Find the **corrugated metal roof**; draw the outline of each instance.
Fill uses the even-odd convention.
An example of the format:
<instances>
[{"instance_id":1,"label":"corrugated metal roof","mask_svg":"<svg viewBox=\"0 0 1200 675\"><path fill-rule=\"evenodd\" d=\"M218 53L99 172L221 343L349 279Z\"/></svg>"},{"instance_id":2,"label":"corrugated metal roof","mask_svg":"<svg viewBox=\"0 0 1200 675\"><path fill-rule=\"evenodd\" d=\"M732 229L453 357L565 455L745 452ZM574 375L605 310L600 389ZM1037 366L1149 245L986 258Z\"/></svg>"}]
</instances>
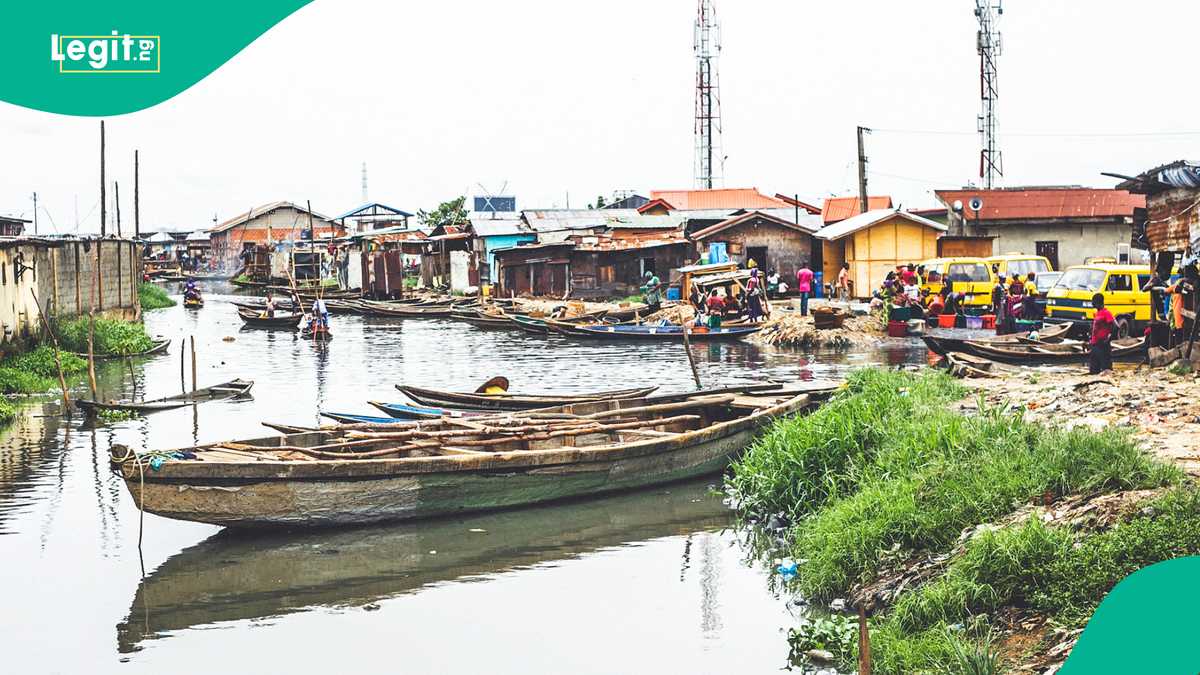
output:
<instances>
[{"instance_id":1,"label":"corrugated metal roof","mask_svg":"<svg viewBox=\"0 0 1200 675\"><path fill-rule=\"evenodd\" d=\"M978 197L983 201L983 207L978 213L978 221L1119 217L1132 217L1134 208L1145 208L1145 197L1122 190L1074 187L1070 188L1040 188L985 190L937 190L934 195L949 207L956 201L964 203L964 217L971 221L976 220L976 213L965 208L972 198Z\"/></svg>"},{"instance_id":2,"label":"corrugated metal roof","mask_svg":"<svg viewBox=\"0 0 1200 675\"><path fill-rule=\"evenodd\" d=\"M530 234L529 229L525 227L523 220L512 218L502 218L472 217L470 221L472 230L478 237L505 236L523 234Z\"/></svg>"},{"instance_id":3,"label":"corrugated metal roof","mask_svg":"<svg viewBox=\"0 0 1200 675\"><path fill-rule=\"evenodd\" d=\"M836 240L863 229L873 226L890 218L896 216L917 224L932 228L941 232L947 231L947 226L911 213L892 208L886 208L869 211L827 226L815 233L816 237L828 240Z\"/></svg>"},{"instance_id":4,"label":"corrugated metal roof","mask_svg":"<svg viewBox=\"0 0 1200 675\"><path fill-rule=\"evenodd\" d=\"M822 207L822 215L823 223L827 225L858 215L862 212L860 206L860 199L856 196L851 197L834 197L826 199ZM890 196L868 196L867 201L868 211L892 208L893 204Z\"/></svg>"},{"instance_id":5,"label":"corrugated metal roof","mask_svg":"<svg viewBox=\"0 0 1200 675\"><path fill-rule=\"evenodd\" d=\"M210 239L210 235L206 230L201 230L190 233L186 238L186 241L191 242L208 242Z\"/></svg>"},{"instance_id":6,"label":"corrugated metal roof","mask_svg":"<svg viewBox=\"0 0 1200 675\"><path fill-rule=\"evenodd\" d=\"M705 190L652 190L650 197L652 201L658 199L665 201L678 210L737 208L753 209L781 207L787 205L783 201L759 192L757 188L725 188Z\"/></svg>"},{"instance_id":7,"label":"corrugated metal roof","mask_svg":"<svg viewBox=\"0 0 1200 675\"><path fill-rule=\"evenodd\" d=\"M759 219L799 233L810 235L820 228L819 219L814 216L818 222L811 226L807 224L797 224L788 219L784 219L761 211L752 211L733 217L693 233L691 239L699 241L715 235L725 230Z\"/></svg>"},{"instance_id":8,"label":"corrugated metal roof","mask_svg":"<svg viewBox=\"0 0 1200 675\"><path fill-rule=\"evenodd\" d=\"M522 212L523 219L533 231L540 234L560 231L614 227L621 228L668 228L681 226L684 220L683 215L647 216L639 214L636 209L586 209L582 210L530 210Z\"/></svg>"},{"instance_id":9,"label":"corrugated metal roof","mask_svg":"<svg viewBox=\"0 0 1200 675\"><path fill-rule=\"evenodd\" d=\"M292 208L302 213L308 213L307 209L287 201L279 201L252 208L249 212L242 213L208 230L212 233L224 232L243 223L281 208ZM314 211L312 213L315 220L330 221L327 217Z\"/></svg>"},{"instance_id":10,"label":"corrugated metal roof","mask_svg":"<svg viewBox=\"0 0 1200 675\"><path fill-rule=\"evenodd\" d=\"M377 218L400 217L412 217L414 214L380 203L375 202L364 204L336 217L335 220L341 220L350 217L359 216L363 219Z\"/></svg>"}]
</instances>

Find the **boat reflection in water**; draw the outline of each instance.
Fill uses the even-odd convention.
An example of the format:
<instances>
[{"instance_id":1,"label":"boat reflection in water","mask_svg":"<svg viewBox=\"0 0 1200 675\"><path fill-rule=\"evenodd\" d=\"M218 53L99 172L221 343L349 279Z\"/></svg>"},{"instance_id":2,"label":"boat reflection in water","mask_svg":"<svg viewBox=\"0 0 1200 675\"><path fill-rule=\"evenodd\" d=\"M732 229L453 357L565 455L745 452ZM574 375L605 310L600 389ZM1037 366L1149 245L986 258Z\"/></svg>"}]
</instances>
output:
<instances>
[{"instance_id":1,"label":"boat reflection in water","mask_svg":"<svg viewBox=\"0 0 1200 675\"><path fill-rule=\"evenodd\" d=\"M721 529L731 523L732 513L713 489L719 478L668 485L652 490L547 507L537 507L409 524L282 534L224 531L171 557L141 582L126 619L117 626L118 649L122 654L140 650L140 642L178 631L215 623L277 616L323 607L356 607L417 591L433 583L488 576L541 563L572 558L601 549L660 538Z\"/></svg>"}]
</instances>

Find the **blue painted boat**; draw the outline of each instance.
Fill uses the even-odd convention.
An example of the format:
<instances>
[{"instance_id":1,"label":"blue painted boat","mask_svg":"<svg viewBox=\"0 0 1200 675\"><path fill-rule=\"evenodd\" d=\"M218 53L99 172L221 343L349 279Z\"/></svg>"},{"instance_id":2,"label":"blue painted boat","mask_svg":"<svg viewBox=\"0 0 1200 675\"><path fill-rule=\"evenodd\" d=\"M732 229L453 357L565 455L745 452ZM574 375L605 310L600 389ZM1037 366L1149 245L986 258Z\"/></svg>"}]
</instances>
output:
<instances>
[{"instance_id":1,"label":"blue painted boat","mask_svg":"<svg viewBox=\"0 0 1200 675\"><path fill-rule=\"evenodd\" d=\"M460 411L437 407L418 406L396 403L391 403L372 401L367 401L370 405L384 412L391 417L400 420L412 420L439 419L443 417L461 417L481 414Z\"/></svg>"},{"instance_id":2,"label":"blue painted boat","mask_svg":"<svg viewBox=\"0 0 1200 675\"><path fill-rule=\"evenodd\" d=\"M685 328L679 325L582 325L573 327L566 331L569 335L580 337L603 339L635 339L682 340ZM687 334L688 338L693 341L736 340L754 334L760 330L759 326L745 327L711 328L697 326L690 329Z\"/></svg>"},{"instance_id":3,"label":"blue painted boat","mask_svg":"<svg viewBox=\"0 0 1200 675\"><path fill-rule=\"evenodd\" d=\"M372 424L391 424L400 423L406 420L393 417L387 417L337 413L321 411L320 415L342 423L349 424L367 423Z\"/></svg>"}]
</instances>

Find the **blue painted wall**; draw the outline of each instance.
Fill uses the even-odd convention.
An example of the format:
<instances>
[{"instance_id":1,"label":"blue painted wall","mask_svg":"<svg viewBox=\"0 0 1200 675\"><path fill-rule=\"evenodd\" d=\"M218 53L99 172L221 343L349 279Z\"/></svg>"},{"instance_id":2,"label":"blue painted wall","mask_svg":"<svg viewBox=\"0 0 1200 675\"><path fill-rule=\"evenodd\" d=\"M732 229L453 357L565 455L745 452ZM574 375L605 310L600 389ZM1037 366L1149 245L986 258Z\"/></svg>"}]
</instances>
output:
<instances>
[{"instance_id":1,"label":"blue painted wall","mask_svg":"<svg viewBox=\"0 0 1200 675\"><path fill-rule=\"evenodd\" d=\"M485 246L486 259L490 269L490 278L493 285L497 282L498 267L495 259L494 250L513 247L521 243L536 241L536 235L531 233L519 233L520 234L490 236L482 238Z\"/></svg>"}]
</instances>

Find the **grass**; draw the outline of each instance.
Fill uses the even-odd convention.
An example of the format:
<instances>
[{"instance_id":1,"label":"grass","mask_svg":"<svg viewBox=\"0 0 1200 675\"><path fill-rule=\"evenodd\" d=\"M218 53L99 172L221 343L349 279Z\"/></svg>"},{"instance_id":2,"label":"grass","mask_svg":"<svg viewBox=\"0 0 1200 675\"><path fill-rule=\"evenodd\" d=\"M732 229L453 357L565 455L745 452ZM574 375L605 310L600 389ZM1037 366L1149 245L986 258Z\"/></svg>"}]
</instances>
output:
<instances>
[{"instance_id":1,"label":"grass","mask_svg":"<svg viewBox=\"0 0 1200 675\"><path fill-rule=\"evenodd\" d=\"M153 340L146 334L144 326L140 323L127 322L115 319L97 318L95 322L94 348L96 354L113 355L129 355L148 350L153 346ZM89 318L81 317L60 323L57 330L61 346L68 351L80 353L87 353Z\"/></svg>"},{"instance_id":2,"label":"grass","mask_svg":"<svg viewBox=\"0 0 1200 675\"><path fill-rule=\"evenodd\" d=\"M139 416L135 411L112 409L103 409L96 412L98 419L107 423L112 423L130 420Z\"/></svg>"},{"instance_id":3,"label":"grass","mask_svg":"<svg viewBox=\"0 0 1200 675\"><path fill-rule=\"evenodd\" d=\"M644 302L644 294L639 293L620 298L615 299L612 301L619 304L622 303L639 304Z\"/></svg>"},{"instance_id":4,"label":"grass","mask_svg":"<svg viewBox=\"0 0 1200 675\"><path fill-rule=\"evenodd\" d=\"M151 283L144 282L139 285L139 297L141 306L143 310L153 310L171 307L177 304L163 289Z\"/></svg>"},{"instance_id":5,"label":"grass","mask_svg":"<svg viewBox=\"0 0 1200 675\"><path fill-rule=\"evenodd\" d=\"M0 361L0 393L11 394L37 394L58 389L57 370L54 359L54 349L48 345L42 345L31 351L10 357ZM86 371L86 361L72 354L60 351L59 356L62 362L64 374L67 377Z\"/></svg>"},{"instance_id":6,"label":"grass","mask_svg":"<svg viewBox=\"0 0 1200 675\"><path fill-rule=\"evenodd\" d=\"M846 390L810 416L779 421L736 463L728 487L745 513L763 518L777 515L792 523L787 533L787 554L803 560L794 587L809 599L826 599L846 593L856 583L871 580L879 573L885 557L950 551L964 529L1003 518L1024 504L1063 496L1178 485L1183 474L1144 455L1126 432L1057 431L1022 421L1019 409L987 408L972 417L955 412L948 404L964 393L958 384L943 374L868 370L853 374ZM1087 536L1043 526L1040 520L977 535L936 580L901 595L890 612L879 617L871 632L878 673L946 672L995 672L998 666L985 616L999 608L1016 604L1074 623L1083 621L1112 586L1130 572L1157 561L1200 550L1200 491L1177 487L1153 506L1154 516L1138 518L1102 534ZM794 648L813 637L801 631L790 638Z\"/></svg>"}]
</instances>

